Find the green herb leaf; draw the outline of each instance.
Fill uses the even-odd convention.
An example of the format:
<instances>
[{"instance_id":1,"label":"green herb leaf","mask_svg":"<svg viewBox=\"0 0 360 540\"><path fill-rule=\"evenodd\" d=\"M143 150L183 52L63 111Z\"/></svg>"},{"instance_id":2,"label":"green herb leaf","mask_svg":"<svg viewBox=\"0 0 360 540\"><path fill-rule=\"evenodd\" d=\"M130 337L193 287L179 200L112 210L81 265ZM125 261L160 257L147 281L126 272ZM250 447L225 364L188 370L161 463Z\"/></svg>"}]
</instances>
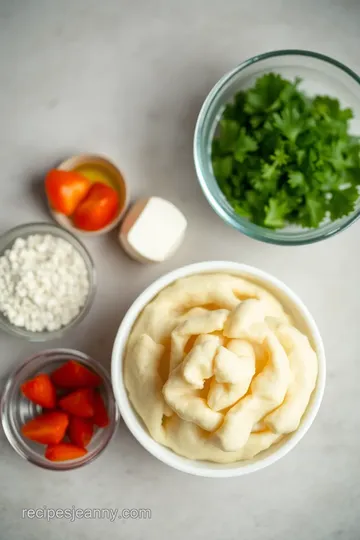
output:
<instances>
[{"instance_id":1,"label":"green herb leaf","mask_svg":"<svg viewBox=\"0 0 360 540\"><path fill-rule=\"evenodd\" d=\"M214 174L218 181L222 181L226 180L231 176L233 164L233 159L230 155L225 157L213 157L212 162L213 170Z\"/></svg>"},{"instance_id":2,"label":"green herb leaf","mask_svg":"<svg viewBox=\"0 0 360 540\"><path fill-rule=\"evenodd\" d=\"M313 104L314 112L316 117L322 118L330 122L334 120L341 122L345 124L354 116L350 108L341 109L340 104L338 100L327 96L318 96L314 99Z\"/></svg>"},{"instance_id":3,"label":"green herb leaf","mask_svg":"<svg viewBox=\"0 0 360 540\"><path fill-rule=\"evenodd\" d=\"M218 140L220 148L222 152L230 152L234 150L239 133L240 128L238 123L233 120L224 119L220 121L220 136Z\"/></svg>"},{"instance_id":4,"label":"green herb leaf","mask_svg":"<svg viewBox=\"0 0 360 540\"><path fill-rule=\"evenodd\" d=\"M282 91L289 85L288 81L281 78L281 76L273 73L269 73L260 78L256 82L255 87L251 89L246 93L245 110L248 114L254 114L258 112L264 112L269 110L277 101Z\"/></svg>"},{"instance_id":5,"label":"green herb leaf","mask_svg":"<svg viewBox=\"0 0 360 540\"><path fill-rule=\"evenodd\" d=\"M305 189L306 187L306 183L304 174L300 171L291 171L289 172L288 181L289 185L294 189L306 190Z\"/></svg>"},{"instance_id":6,"label":"green herb leaf","mask_svg":"<svg viewBox=\"0 0 360 540\"><path fill-rule=\"evenodd\" d=\"M253 152L257 150L258 146L256 140L252 137L247 135L245 128L241 128L239 136L236 142L236 146L234 154L235 159L242 164L244 162L249 152Z\"/></svg>"},{"instance_id":7,"label":"green herb leaf","mask_svg":"<svg viewBox=\"0 0 360 540\"><path fill-rule=\"evenodd\" d=\"M268 206L266 208L266 216L264 222L265 226L272 228L281 228L285 225L285 221L286 217L289 212L289 208L286 201L279 201L275 198L270 198Z\"/></svg>"},{"instance_id":8,"label":"green herb leaf","mask_svg":"<svg viewBox=\"0 0 360 540\"><path fill-rule=\"evenodd\" d=\"M309 97L299 89L300 80L289 81L274 73L269 73L257 79L253 87L237 93L232 102L226 105L212 144L212 159L213 171L220 188L236 213L262 226L273 228L281 228L291 223L305 227L318 227L325 218L336 220L352 212L359 197L360 183L360 138L349 134L348 129L352 111L347 108L342 108L338 100L328 96Z\"/></svg>"},{"instance_id":9,"label":"green herb leaf","mask_svg":"<svg viewBox=\"0 0 360 540\"><path fill-rule=\"evenodd\" d=\"M294 106L288 104L281 113L274 113L273 118L273 125L288 139L292 142L295 142L299 134L304 130L307 125L306 118L302 118L300 111Z\"/></svg>"},{"instance_id":10,"label":"green herb leaf","mask_svg":"<svg viewBox=\"0 0 360 540\"><path fill-rule=\"evenodd\" d=\"M332 193L332 196L329 202L329 207L331 218L332 220L336 220L347 215L353 211L355 203L358 198L358 192L356 186L352 186L346 189Z\"/></svg>"}]
</instances>

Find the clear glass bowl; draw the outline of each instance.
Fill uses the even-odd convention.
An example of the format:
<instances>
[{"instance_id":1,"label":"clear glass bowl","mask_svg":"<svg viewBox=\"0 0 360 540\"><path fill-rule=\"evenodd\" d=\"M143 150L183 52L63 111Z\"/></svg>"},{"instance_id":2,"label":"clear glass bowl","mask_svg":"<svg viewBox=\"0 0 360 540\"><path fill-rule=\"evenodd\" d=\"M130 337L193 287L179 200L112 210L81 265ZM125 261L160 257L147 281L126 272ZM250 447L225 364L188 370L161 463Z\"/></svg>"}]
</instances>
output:
<instances>
[{"instance_id":1,"label":"clear glass bowl","mask_svg":"<svg viewBox=\"0 0 360 540\"><path fill-rule=\"evenodd\" d=\"M87 250L79 240L71 233L55 225L47 223L29 223L14 228L3 234L0 238L0 257L8 248L9 250L17 238L25 238L34 234L49 234L63 239L69 242L78 252L84 261L88 273L89 285L89 292L85 303L77 316L67 325L55 331L37 332L28 331L24 328L13 325L4 314L0 311L0 328L10 334L21 337L33 342L40 342L59 338L63 336L65 332L80 323L89 311L93 301L96 289L96 276L95 267L91 257Z\"/></svg>"},{"instance_id":2,"label":"clear glass bowl","mask_svg":"<svg viewBox=\"0 0 360 540\"><path fill-rule=\"evenodd\" d=\"M262 54L249 59L224 76L213 88L204 102L197 121L194 138L194 158L197 175L202 189L208 201L217 214L227 223L250 237L269 243L288 245L297 245L315 242L331 236L351 225L360 215L360 202L359 200L353 213L335 222L325 222L315 229L306 229L291 227L279 230L273 230L259 226L236 214L221 191L214 176L211 161L211 144L219 121L226 105L237 92L253 86L257 78L269 72L275 72L292 81L297 77L303 79L300 88L310 95L324 94L338 98L341 104L352 109L355 117L351 124L351 133L360 134L360 77L350 69L334 59L314 52L298 50L280 50Z\"/></svg>"},{"instance_id":3,"label":"clear glass bowl","mask_svg":"<svg viewBox=\"0 0 360 540\"><path fill-rule=\"evenodd\" d=\"M92 462L106 447L110 441L116 429L119 418L119 414L113 394L110 378L101 364L92 358L78 351L67 349L52 349L38 353L29 359L11 375L5 386L0 403L2 426L9 442L19 455L28 461L43 468L57 471L74 469ZM40 373L51 373L69 359L73 359L89 368L102 377L103 383L101 389L101 393L108 412L110 422L106 428L97 428L87 448L88 452L84 457L62 462L54 462L47 460L44 456L46 446L32 441L24 437L21 432L21 426L42 412L41 407L34 404L24 397L20 390L21 385L25 380L30 379Z\"/></svg>"}]
</instances>

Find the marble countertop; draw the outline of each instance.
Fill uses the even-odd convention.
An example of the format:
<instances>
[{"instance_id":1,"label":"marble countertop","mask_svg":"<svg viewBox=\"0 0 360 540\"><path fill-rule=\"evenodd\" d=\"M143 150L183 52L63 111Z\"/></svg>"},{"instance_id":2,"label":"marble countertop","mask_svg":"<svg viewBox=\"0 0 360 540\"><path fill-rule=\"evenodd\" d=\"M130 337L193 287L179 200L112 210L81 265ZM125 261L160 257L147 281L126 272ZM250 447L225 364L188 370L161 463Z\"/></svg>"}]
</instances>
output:
<instances>
[{"instance_id":1,"label":"marble countertop","mask_svg":"<svg viewBox=\"0 0 360 540\"><path fill-rule=\"evenodd\" d=\"M148 455L122 424L107 451L89 467L67 473L52 473L34 467L18 457L0 433L0 538L6 540L96 540L100 538L226 540L241 538L261 540L355 540L359 538L360 483L359 304L359 222L340 235L319 244L295 248L275 247L248 239L225 225L210 209L197 183L192 158L192 137L197 114L208 91L223 73L251 55L276 48L307 48L333 56L360 73L360 3L356 0L251 1L247 0L102 0L2 0L0 7L0 115L1 197L0 232L23 222L49 219L38 189L45 171L62 159L77 152L105 152L119 164L130 183L133 197L155 194L170 199L182 209L190 221L186 241L173 259L161 265L146 267L130 261L118 246L114 235L86 241L98 268L99 286L93 310L75 332L50 346L71 346L96 356L109 366L113 340L124 313L139 292L159 275L186 263L214 259L228 259L255 265L278 276L301 296L317 320L327 349L328 375L325 397L318 418L304 440L285 458L265 470L243 478L221 480L192 477L169 468ZM77 519L74 523L66 519L23 519L23 509L43 508L150 508L152 519ZM4 379L14 367L43 346L24 342L1 334L1 375Z\"/></svg>"}]
</instances>

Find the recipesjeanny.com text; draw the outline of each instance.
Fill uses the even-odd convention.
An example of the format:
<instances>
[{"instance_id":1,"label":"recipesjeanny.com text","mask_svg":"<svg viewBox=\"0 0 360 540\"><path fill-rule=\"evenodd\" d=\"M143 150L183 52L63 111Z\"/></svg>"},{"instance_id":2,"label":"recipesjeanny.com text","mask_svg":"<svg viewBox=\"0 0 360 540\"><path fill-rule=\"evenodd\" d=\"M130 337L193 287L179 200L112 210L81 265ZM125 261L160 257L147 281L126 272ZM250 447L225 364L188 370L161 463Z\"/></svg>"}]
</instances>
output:
<instances>
[{"instance_id":1,"label":"recipesjeanny.com text","mask_svg":"<svg viewBox=\"0 0 360 540\"><path fill-rule=\"evenodd\" d=\"M37 519L49 521L56 520L66 520L72 522L85 519L92 520L107 520L111 522L118 520L148 520L152 519L152 511L148 508L80 508L73 506L66 508L55 508L44 506L37 508L23 508L21 516L24 519L36 520Z\"/></svg>"}]
</instances>

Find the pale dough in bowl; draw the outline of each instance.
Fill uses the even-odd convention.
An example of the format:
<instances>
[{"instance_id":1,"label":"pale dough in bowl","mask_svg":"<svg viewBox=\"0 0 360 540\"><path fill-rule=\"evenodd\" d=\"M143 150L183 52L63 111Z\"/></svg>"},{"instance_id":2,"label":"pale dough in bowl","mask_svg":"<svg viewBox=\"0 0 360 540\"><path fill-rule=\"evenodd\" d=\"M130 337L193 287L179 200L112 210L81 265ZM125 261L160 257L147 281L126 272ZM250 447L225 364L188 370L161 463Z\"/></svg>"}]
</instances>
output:
<instances>
[{"instance_id":1,"label":"pale dough in bowl","mask_svg":"<svg viewBox=\"0 0 360 540\"><path fill-rule=\"evenodd\" d=\"M318 374L318 358L307 336L299 329L278 298L258 282L229 272L211 272L183 277L163 289L141 312L129 335L124 362L124 379L130 402L144 423L152 438L180 455L193 460L205 460L217 463L230 463L253 458L298 429L316 385Z\"/></svg>"}]
</instances>

